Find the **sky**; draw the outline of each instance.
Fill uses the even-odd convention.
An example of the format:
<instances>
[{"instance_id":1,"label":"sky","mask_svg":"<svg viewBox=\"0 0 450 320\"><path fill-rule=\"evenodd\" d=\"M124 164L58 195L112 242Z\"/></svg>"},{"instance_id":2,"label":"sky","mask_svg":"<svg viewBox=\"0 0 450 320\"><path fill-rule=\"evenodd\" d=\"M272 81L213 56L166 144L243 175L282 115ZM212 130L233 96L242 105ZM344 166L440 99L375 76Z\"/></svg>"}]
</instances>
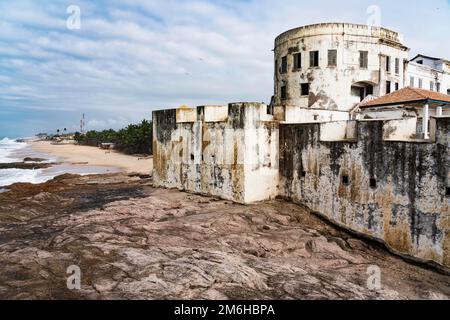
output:
<instances>
[{"instance_id":1,"label":"sky","mask_svg":"<svg viewBox=\"0 0 450 320\"><path fill-rule=\"evenodd\" d=\"M379 11L380 25L401 33L407 46L411 48L410 57L418 53L450 59L450 0L408 1L317 0L313 1L293 0L280 1L260 0L103 0L96 1L80 0L0 0L0 136L18 137L29 136L39 132L53 133L58 129L78 130L82 113L86 113L86 130L117 129L144 119L150 119L152 110L177 107L183 105L223 104L240 101L269 102L273 91L273 42L277 35L291 28L314 23L331 22L365 23Z\"/></svg>"}]
</instances>

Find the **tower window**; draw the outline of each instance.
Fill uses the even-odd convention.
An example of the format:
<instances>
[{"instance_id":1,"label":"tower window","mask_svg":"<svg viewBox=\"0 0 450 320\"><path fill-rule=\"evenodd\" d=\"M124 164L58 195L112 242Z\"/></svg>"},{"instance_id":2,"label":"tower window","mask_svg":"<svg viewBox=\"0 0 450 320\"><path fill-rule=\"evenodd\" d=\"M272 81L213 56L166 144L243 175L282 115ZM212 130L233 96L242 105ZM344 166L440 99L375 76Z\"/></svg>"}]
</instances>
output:
<instances>
[{"instance_id":1,"label":"tower window","mask_svg":"<svg viewBox=\"0 0 450 320\"><path fill-rule=\"evenodd\" d=\"M386 71L389 72L391 71L391 58L390 56L386 56Z\"/></svg>"},{"instance_id":2,"label":"tower window","mask_svg":"<svg viewBox=\"0 0 450 320\"><path fill-rule=\"evenodd\" d=\"M337 50L328 50L328 66L331 67L336 67L337 65Z\"/></svg>"},{"instance_id":3,"label":"tower window","mask_svg":"<svg viewBox=\"0 0 450 320\"><path fill-rule=\"evenodd\" d=\"M446 187L446 196L449 197L450 197L450 187Z\"/></svg>"},{"instance_id":4,"label":"tower window","mask_svg":"<svg viewBox=\"0 0 450 320\"><path fill-rule=\"evenodd\" d=\"M311 51L310 54L310 67L318 67L319 65L319 51Z\"/></svg>"},{"instance_id":5,"label":"tower window","mask_svg":"<svg viewBox=\"0 0 450 320\"><path fill-rule=\"evenodd\" d=\"M360 51L360 55L359 62L360 68L365 69L369 68L368 67L368 51Z\"/></svg>"},{"instance_id":6,"label":"tower window","mask_svg":"<svg viewBox=\"0 0 450 320\"><path fill-rule=\"evenodd\" d=\"M371 180L370 178L369 184L372 189L375 189L377 187L377 183L376 179L372 178Z\"/></svg>"},{"instance_id":7,"label":"tower window","mask_svg":"<svg viewBox=\"0 0 450 320\"><path fill-rule=\"evenodd\" d=\"M386 94L392 93L391 92L391 81L386 81Z\"/></svg>"},{"instance_id":8,"label":"tower window","mask_svg":"<svg viewBox=\"0 0 450 320\"><path fill-rule=\"evenodd\" d=\"M309 95L310 85L309 83L305 83L301 84L301 94L302 96L306 96Z\"/></svg>"},{"instance_id":9,"label":"tower window","mask_svg":"<svg viewBox=\"0 0 450 320\"><path fill-rule=\"evenodd\" d=\"M282 86L281 89L281 100L286 100L287 98L287 88L286 86Z\"/></svg>"},{"instance_id":10,"label":"tower window","mask_svg":"<svg viewBox=\"0 0 450 320\"><path fill-rule=\"evenodd\" d=\"M287 56L283 56L285 57L282 57L281 66L281 73L286 73L287 71Z\"/></svg>"},{"instance_id":11,"label":"tower window","mask_svg":"<svg viewBox=\"0 0 450 320\"><path fill-rule=\"evenodd\" d=\"M302 64L301 57L301 53L297 53L293 55L294 61L294 70L297 70L301 68Z\"/></svg>"}]
</instances>

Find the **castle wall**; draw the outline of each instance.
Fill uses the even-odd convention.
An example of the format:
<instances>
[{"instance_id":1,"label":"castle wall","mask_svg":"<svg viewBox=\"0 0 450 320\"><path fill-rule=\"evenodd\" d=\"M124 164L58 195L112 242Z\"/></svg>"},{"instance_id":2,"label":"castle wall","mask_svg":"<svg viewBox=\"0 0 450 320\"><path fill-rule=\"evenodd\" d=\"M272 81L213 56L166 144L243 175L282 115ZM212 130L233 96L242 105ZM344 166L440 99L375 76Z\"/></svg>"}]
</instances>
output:
<instances>
[{"instance_id":1,"label":"castle wall","mask_svg":"<svg viewBox=\"0 0 450 320\"><path fill-rule=\"evenodd\" d=\"M191 192L220 197L242 203L247 203L274 198L277 194L278 164L278 123L272 121L267 115L267 106L259 103L237 103L226 106L203 106L196 109L183 109L155 111L153 115L154 127L154 139L153 143L154 157L154 185L170 188L175 188ZM195 121L189 117L196 110L197 117Z\"/></svg>"},{"instance_id":2,"label":"castle wall","mask_svg":"<svg viewBox=\"0 0 450 320\"><path fill-rule=\"evenodd\" d=\"M331 221L352 230L382 241L393 250L424 260L429 260L450 267L450 206L448 173L449 167L449 140L450 118L436 118L435 143L419 143L407 141L386 141L382 138L393 124L382 121L358 121L357 126L357 138L352 141L321 141L321 128L319 124L292 124L280 126L280 195L295 202L300 203L321 214ZM407 123L403 125L407 131L411 124ZM398 140L403 137L399 133Z\"/></svg>"}]
</instances>

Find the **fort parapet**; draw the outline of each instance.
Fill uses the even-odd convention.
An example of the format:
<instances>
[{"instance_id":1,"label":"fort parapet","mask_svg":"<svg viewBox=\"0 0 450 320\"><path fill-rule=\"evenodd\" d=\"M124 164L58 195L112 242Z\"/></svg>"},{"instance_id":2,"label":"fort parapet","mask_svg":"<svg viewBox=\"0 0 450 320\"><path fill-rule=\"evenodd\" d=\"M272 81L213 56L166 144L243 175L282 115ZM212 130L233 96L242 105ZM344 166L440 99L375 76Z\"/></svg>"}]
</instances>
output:
<instances>
[{"instance_id":1,"label":"fort parapet","mask_svg":"<svg viewBox=\"0 0 450 320\"><path fill-rule=\"evenodd\" d=\"M154 183L158 186L178 189L207 195L216 196L242 203L260 201L276 197L278 193L277 187L278 171L278 123L273 121L271 116L267 114L267 105L258 103L233 103L226 106L202 106L195 109L186 108L158 111L153 112L154 134L153 148L154 156Z\"/></svg>"}]
</instances>

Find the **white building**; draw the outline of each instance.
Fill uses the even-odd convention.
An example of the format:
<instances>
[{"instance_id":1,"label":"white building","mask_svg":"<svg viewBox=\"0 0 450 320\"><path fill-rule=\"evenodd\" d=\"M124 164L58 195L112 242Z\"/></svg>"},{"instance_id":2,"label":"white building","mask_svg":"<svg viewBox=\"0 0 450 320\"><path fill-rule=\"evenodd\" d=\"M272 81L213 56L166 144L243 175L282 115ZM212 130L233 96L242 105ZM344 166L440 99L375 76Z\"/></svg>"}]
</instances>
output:
<instances>
[{"instance_id":1,"label":"white building","mask_svg":"<svg viewBox=\"0 0 450 320\"><path fill-rule=\"evenodd\" d=\"M450 95L450 62L444 59L428 57L423 55L418 55L410 61L407 67L407 74L408 84L410 87L430 90Z\"/></svg>"},{"instance_id":2,"label":"white building","mask_svg":"<svg viewBox=\"0 0 450 320\"><path fill-rule=\"evenodd\" d=\"M275 60L274 95L271 105L276 120L288 123L303 123L348 120L363 100L385 95L411 85L450 94L450 62L446 60L419 56L410 61L408 59L409 48L402 43L399 33L380 27L373 27L366 25L339 23L323 23L289 30L276 38L274 52Z\"/></svg>"}]
</instances>

